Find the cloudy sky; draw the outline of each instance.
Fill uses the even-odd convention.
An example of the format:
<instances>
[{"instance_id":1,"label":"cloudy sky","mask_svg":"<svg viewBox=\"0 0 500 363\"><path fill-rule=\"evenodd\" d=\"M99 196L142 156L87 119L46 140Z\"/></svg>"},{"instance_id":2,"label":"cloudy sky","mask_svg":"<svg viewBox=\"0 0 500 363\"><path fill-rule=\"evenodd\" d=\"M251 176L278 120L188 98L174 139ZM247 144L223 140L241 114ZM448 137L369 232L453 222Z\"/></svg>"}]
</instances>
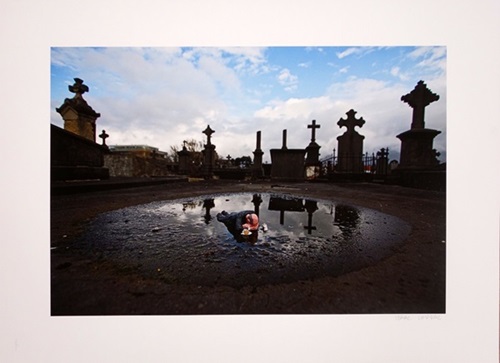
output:
<instances>
[{"instance_id":1,"label":"cloudy sky","mask_svg":"<svg viewBox=\"0 0 500 363\"><path fill-rule=\"evenodd\" d=\"M435 140L434 146L441 154L440 161L446 161L446 47L294 47L175 48L79 47L51 47L51 123L63 127L63 120L55 110L66 98L74 96L67 90L75 77L81 78L91 90L83 96L101 116L97 121L98 134L104 129L110 136L107 141L108 145L143 144L156 147L163 151L169 151L171 145L180 146L185 139L207 141L202 131L209 125L215 132L211 138L220 156L251 156L256 144L256 132L261 130L264 161L270 161L269 149L281 147L282 129L287 129L289 148L304 148L310 143L311 131L306 127L314 118L321 126L316 135L322 157L329 156L337 145L337 137L346 131L336 124L352 108L367 122L357 131L365 136L364 151L371 153L388 146L391 159L399 159L400 142L396 135L410 128L412 109L400 100L401 96L410 92L421 79L441 99L426 107L426 127L443 131Z\"/></svg>"}]
</instances>

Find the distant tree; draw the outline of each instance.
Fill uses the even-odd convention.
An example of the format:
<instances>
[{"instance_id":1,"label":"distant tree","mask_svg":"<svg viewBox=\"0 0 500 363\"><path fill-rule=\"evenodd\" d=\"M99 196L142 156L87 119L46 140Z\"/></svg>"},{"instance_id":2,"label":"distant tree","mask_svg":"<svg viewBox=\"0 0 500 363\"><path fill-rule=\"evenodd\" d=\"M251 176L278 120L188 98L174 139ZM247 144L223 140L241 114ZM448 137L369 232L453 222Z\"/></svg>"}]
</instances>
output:
<instances>
[{"instance_id":1,"label":"distant tree","mask_svg":"<svg viewBox=\"0 0 500 363\"><path fill-rule=\"evenodd\" d=\"M202 141L198 141L194 139L185 140L180 146L174 145L170 147L170 151L168 154L171 159L175 162L179 161L177 153L182 150L185 145L187 151L191 152L193 156L193 161L196 163L201 162L202 158L201 153L204 147L204 146Z\"/></svg>"}]
</instances>

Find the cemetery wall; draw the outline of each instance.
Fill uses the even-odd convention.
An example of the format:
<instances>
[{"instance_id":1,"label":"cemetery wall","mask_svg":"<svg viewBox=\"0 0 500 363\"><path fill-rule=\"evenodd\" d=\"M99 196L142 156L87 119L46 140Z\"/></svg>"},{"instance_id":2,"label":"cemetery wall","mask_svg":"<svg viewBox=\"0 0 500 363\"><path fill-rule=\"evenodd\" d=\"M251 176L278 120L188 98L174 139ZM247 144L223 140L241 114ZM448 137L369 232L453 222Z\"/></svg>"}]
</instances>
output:
<instances>
[{"instance_id":1,"label":"cemetery wall","mask_svg":"<svg viewBox=\"0 0 500 363\"><path fill-rule=\"evenodd\" d=\"M109 169L110 177L159 177L172 175L179 166L173 164L162 158L145 158L133 153L122 153L118 152L116 153L111 153L104 156L104 165Z\"/></svg>"},{"instance_id":2,"label":"cemetery wall","mask_svg":"<svg viewBox=\"0 0 500 363\"><path fill-rule=\"evenodd\" d=\"M104 163L104 155L108 150L92 141L51 124L51 180L104 179L109 177L108 170L103 167Z\"/></svg>"}]
</instances>

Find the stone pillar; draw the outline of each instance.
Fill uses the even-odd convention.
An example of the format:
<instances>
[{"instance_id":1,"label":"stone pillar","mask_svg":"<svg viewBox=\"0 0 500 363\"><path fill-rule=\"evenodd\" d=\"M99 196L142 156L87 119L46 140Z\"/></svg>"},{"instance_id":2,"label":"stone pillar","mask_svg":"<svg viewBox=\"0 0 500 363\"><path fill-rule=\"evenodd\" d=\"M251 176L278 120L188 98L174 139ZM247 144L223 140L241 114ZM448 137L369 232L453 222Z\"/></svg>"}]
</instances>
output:
<instances>
[{"instance_id":1,"label":"stone pillar","mask_svg":"<svg viewBox=\"0 0 500 363\"><path fill-rule=\"evenodd\" d=\"M287 149L287 131L285 128L282 133L282 149Z\"/></svg>"},{"instance_id":2,"label":"stone pillar","mask_svg":"<svg viewBox=\"0 0 500 363\"><path fill-rule=\"evenodd\" d=\"M442 132L425 128L425 122L424 118L426 106L435 101L439 100L439 96L431 92L423 81L419 81L416 87L408 94L401 97L401 101L408 103L413 110L412 118L411 129L396 136L401 140L401 146L400 161L398 169L428 169L434 167L439 164L436 151L433 148L433 141L436 136Z\"/></svg>"},{"instance_id":3,"label":"stone pillar","mask_svg":"<svg viewBox=\"0 0 500 363\"><path fill-rule=\"evenodd\" d=\"M355 126L362 127L365 122L363 118L357 119L355 117L356 111L351 110L346 113L348 117L345 119L341 118L337 123L339 127L346 127L347 131L341 136L337 137L338 143L338 156L337 171L347 173L364 173L363 156L363 144L364 136L360 135L354 128Z\"/></svg>"},{"instance_id":4,"label":"stone pillar","mask_svg":"<svg viewBox=\"0 0 500 363\"><path fill-rule=\"evenodd\" d=\"M70 92L75 93L75 96L71 99L65 99L64 102L56 111L61 114L64 121L64 129L94 142L96 142L96 119L101 116L91 108L83 98L83 94L89 91L88 86L84 85L82 80L78 78L74 78L75 83L71 86L68 86Z\"/></svg>"},{"instance_id":5,"label":"stone pillar","mask_svg":"<svg viewBox=\"0 0 500 363\"><path fill-rule=\"evenodd\" d=\"M205 178L213 178L213 170L215 166L215 161L216 155L215 150L216 146L211 143L211 136L215 131L211 129L209 124L206 129L202 132L207 135L207 144L204 145L203 156L203 174Z\"/></svg>"},{"instance_id":6,"label":"stone pillar","mask_svg":"<svg viewBox=\"0 0 500 363\"><path fill-rule=\"evenodd\" d=\"M261 148L261 131L257 131L256 138L256 148L254 152L253 151L254 157L254 158L252 170L252 178L255 179L261 178L263 177L263 173L262 160L263 152Z\"/></svg>"}]
</instances>

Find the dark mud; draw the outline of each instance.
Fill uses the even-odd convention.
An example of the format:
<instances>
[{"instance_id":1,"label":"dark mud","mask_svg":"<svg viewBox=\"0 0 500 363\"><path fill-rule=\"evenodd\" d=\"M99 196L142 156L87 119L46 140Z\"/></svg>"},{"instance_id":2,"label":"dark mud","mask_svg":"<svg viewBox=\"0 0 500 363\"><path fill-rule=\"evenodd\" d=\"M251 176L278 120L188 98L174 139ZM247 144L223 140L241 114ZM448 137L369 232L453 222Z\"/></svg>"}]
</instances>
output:
<instances>
[{"instance_id":1,"label":"dark mud","mask_svg":"<svg viewBox=\"0 0 500 363\"><path fill-rule=\"evenodd\" d=\"M444 193L370 184L298 184L274 185L263 183L235 183L215 181L156 186L54 196L51 201L51 315L265 314L444 313L446 304L446 201ZM269 226L268 234L259 231L256 241L236 241L214 217L220 210L229 208L221 198L232 199L227 195L244 195L247 199L256 193L261 194L265 202L260 205L260 213ZM301 198L304 211L286 211L282 225L280 211L266 211L269 206L268 196L275 194ZM183 209L181 201L195 205L185 214L194 221L188 231L178 218ZM312 214L312 224L308 219L306 200L318 202ZM215 207L203 207L206 197L214 197ZM254 209L254 204L246 204L240 207Z\"/></svg>"}]
</instances>

